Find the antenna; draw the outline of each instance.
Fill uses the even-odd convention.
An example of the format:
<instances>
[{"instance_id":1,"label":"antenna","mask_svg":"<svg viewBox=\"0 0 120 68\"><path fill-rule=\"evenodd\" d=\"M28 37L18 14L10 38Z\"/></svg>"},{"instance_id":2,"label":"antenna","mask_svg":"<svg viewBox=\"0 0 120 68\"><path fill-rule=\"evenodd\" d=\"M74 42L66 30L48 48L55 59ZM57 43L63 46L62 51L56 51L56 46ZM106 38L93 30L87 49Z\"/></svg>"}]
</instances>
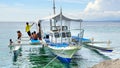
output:
<instances>
[{"instance_id":1,"label":"antenna","mask_svg":"<svg viewBox=\"0 0 120 68\"><path fill-rule=\"evenodd\" d=\"M56 10L55 4L55 0L53 0L53 14L56 14L55 8Z\"/></svg>"}]
</instances>

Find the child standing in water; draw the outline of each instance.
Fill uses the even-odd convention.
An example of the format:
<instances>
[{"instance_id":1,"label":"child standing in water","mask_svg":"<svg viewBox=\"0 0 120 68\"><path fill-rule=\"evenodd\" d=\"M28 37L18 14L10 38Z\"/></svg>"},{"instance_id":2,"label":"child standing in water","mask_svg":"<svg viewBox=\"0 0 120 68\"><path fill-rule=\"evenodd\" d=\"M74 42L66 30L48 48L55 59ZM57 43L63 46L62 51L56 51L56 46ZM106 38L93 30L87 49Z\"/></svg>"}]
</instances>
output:
<instances>
[{"instance_id":1,"label":"child standing in water","mask_svg":"<svg viewBox=\"0 0 120 68\"><path fill-rule=\"evenodd\" d=\"M22 35L21 31L17 31L17 36L18 36L17 40L18 38L18 42L19 44L22 36Z\"/></svg>"}]
</instances>

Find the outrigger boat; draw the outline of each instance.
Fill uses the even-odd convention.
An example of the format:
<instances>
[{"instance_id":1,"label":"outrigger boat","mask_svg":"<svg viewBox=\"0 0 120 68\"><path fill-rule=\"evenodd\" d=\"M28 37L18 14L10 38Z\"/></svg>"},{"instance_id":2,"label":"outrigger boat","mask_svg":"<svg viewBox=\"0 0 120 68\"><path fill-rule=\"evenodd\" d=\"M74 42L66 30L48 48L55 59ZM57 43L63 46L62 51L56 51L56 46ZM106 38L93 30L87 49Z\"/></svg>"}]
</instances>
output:
<instances>
[{"instance_id":1,"label":"outrigger boat","mask_svg":"<svg viewBox=\"0 0 120 68\"><path fill-rule=\"evenodd\" d=\"M85 30L81 29L81 24L82 20L80 19L77 20L68 18L63 15L62 14L62 10L60 14L51 16L41 20L39 20L39 23L46 21L44 20L49 20L50 22L50 29L49 34L48 32L44 38L45 43L48 44L48 47L51 52L55 55L56 55L56 56L61 62L66 63L70 63L71 59L76 52L80 49L81 49L82 45L82 40L80 39L84 37L83 36L84 31ZM80 28L75 30L71 30L70 25L70 21L79 22L80 22ZM75 41L77 40L73 38L72 35L77 36L75 37L79 38L77 41ZM59 22L60 26L58 24Z\"/></svg>"}]
</instances>

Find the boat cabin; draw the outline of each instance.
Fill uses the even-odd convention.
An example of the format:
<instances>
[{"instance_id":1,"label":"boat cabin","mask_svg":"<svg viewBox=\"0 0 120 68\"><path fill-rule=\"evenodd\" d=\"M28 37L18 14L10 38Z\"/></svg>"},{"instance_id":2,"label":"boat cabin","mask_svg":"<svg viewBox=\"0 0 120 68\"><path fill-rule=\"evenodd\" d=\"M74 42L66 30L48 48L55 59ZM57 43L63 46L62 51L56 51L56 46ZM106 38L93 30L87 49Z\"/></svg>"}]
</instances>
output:
<instances>
[{"instance_id":1,"label":"boat cabin","mask_svg":"<svg viewBox=\"0 0 120 68\"><path fill-rule=\"evenodd\" d=\"M58 14L44 18L45 19L40 20L40 22L45 22L43 21L48 20L50 23L50 32L46 34L44 38L48 41L49 44L50 42L53 43L65 43L63 42L67 43L71 43L72 41L72 36L76 36L76 37L80 36L81 37L79 38L83 37L79 35L81 35L81 33L85 32L83 31L81 31L81 25L82 19L71 19L67 17L65 17L62 13L62 12L59 14ZM71 21L76 22L80 22L79 27L80 25L80 29L75 29L73 30L75 31L71 30L70 24L71 26Z\"/></svg>"}]
</instances>

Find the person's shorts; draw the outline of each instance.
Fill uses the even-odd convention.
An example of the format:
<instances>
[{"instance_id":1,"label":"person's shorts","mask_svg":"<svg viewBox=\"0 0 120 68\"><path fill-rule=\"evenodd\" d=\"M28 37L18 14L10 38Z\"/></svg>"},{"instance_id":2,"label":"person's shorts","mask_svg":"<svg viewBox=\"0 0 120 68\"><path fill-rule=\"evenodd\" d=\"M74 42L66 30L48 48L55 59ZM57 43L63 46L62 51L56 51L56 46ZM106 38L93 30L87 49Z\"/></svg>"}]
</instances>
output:
<instances>
[{"instance_id":1,"label":"person's shorts","mask_svg":"<svg viewBox=\"0 0 120 68\"><path fill-rule=\"evenodd\" d=\"M29 31L27 32L29 36L31 36L31 32Z\"/></svg>"}]
</instances>

